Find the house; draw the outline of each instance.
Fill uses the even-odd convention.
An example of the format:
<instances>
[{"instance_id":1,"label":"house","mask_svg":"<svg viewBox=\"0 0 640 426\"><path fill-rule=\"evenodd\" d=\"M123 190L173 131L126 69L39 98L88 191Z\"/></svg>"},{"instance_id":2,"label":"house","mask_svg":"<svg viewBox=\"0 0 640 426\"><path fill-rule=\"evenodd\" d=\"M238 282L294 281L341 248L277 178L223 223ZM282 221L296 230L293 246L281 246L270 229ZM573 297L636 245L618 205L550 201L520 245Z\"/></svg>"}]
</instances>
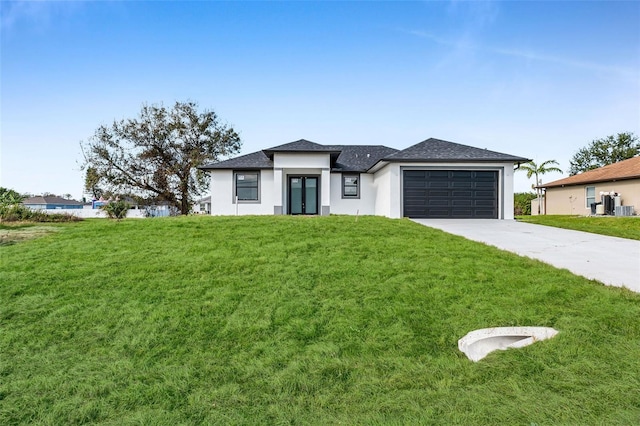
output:
<instances>
[{"instance_id":1,"label":"house","mask_svg":"<svg viewBox=\"0 0 640 426\"><path fill-rule=\"evenodd\" d=\"M211 214L211 196L207 196L196 201L193 207L193 213L196 214Z\"/></svg>"},{"instance_id":2,"label":"house","mask_svg":"<svg viewBox=\"0 0 640 426\"><path fill-rule=\"evenodd\" d=\"M619 195L618 201L621 206L633 206L635 210L640 209L640 156L629 159L552 182L540 185L545 191L545 208L546 214L555 215L592 215L592 205L602 201L601 195Z\"/></svg>"},{"instance_id":3,"label":"house","mask_svg":"<svg viewBox=\"0 0 640 426\"><path fill-rule=\"evenodd\" d=\"M200 167L211 174L211 215L276 215L287 214L326 215L330 214L377 215L393 218L407 217L420 218L480 218L513 219L513 177L514 165L529 161L528 159L432 138L402 150L376 145L322 145L304 139Z\"/></svg>"},{"instance_id":4,"label":"house","mask_svg":"<svg viewBox=\"0 0 640 426\"><path fill-rule=\"evenodd\" d=\"M83 209L83 203L77 201L55 196L33 196L35 197L30 197L23 200L23 205L33 210L44 210L77 209Z\"/></svg>"}]
</instances>

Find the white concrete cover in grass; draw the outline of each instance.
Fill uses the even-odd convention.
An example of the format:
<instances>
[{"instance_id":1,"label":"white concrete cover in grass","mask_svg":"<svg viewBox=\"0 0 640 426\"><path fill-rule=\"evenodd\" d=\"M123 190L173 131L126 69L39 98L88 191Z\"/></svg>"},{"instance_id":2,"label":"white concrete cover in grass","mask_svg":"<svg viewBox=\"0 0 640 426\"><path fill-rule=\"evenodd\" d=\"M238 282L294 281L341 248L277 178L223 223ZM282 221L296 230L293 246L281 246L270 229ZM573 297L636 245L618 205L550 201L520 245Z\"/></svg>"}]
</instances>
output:
<instances>
[{"instance_id":1,"label":"white concrete cover in grass","mask_svg":"<svg viewBox=\"0 0 640 426\"><path fill-rule=\"evenodd\" d=\"M549 327L498 327L475 330L469 333L458 341L458 348L471 360L476 362L482 359L492 352L498 350L504 350L512 348L519 348L527 346L539 341L548 339L554 337L559 331Z\"/></svg>"}]
</instances>

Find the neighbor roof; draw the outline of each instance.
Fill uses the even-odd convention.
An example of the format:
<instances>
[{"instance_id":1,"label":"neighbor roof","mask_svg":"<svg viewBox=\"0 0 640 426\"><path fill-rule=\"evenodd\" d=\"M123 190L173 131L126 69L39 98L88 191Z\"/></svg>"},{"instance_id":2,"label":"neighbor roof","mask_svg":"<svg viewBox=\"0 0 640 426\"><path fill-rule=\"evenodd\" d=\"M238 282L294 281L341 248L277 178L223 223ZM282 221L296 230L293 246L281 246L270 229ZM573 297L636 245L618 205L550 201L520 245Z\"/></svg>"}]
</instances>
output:
<instances>
[{"instance_id":1,"label":"neighbor roof","mask_svg":"<svg viewBox=\"0 0 640 426\"><path fill-rule=\"evenodd\" d=\"M35 196L24 199L22 203L26 205L40 205L44 204L53 205L83 205L83 203L77 201L56 196Z\"/></svg>"},{"instance_id":2,"label":"neighbor roof","mask_svg":"<svg viewBox=\"0 0 640 426\"><path fill-rule=\"evenodd\" d=\"M599 168L545 184L539 186L545 188L557 187L601 182L634 179L640 179L640 157L636 157L625 160Z\"/></svg>"},{"instance_id":3,"label":"neighbor roof","mask_svg":"<svg viewBox=\"0 0 640 426\"><path fill-rule=\"evenodd\" d=\"M525 158L460 144L433 138L431 138L405 149L385 157L383 160L388 161L408 161L412 162L421 161L441 162L448 161L464 162L477 161L505 161L517 163L521 163L531 161Z\"/></svg>"}]
</instances>

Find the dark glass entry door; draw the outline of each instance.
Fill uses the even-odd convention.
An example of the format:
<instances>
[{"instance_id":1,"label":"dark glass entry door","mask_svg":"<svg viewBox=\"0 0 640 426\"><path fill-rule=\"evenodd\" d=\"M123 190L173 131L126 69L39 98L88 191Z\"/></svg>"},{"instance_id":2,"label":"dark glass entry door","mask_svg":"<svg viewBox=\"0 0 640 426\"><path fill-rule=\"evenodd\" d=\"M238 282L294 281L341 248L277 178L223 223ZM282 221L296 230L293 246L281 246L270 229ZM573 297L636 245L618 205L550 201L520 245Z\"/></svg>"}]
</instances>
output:
<instances>
[{"instance_id":1,"label":"dark glass entry door","mask_svg":"<svg viewBox=\"0 0 640 426\"><path fill-rule=\"evenodd\" d=\"M295 215L297 214L314 215L318 215L318 177L294 176L289 176L289 214Z\"/></svg>"}]
</instances>

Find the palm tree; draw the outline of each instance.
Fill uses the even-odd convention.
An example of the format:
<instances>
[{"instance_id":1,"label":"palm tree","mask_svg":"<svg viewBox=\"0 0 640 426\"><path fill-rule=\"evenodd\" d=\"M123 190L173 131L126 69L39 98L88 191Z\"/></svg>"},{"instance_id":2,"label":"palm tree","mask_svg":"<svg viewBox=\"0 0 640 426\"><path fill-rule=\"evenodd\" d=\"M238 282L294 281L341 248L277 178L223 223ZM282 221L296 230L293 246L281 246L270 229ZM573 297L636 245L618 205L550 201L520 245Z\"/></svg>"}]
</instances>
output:
<instances>
[{"instance_id":1,"label":"palm tree","mask_svg":"<svg viewBox=\"0 0 640 426\"><path fill-rule=\"evenodd\" d=\"M530 178L535 175L535 186L538 202L538 215L541 211L541 200L542 192L539 186L541 183L539 176L543 175L549 172L558 172L562 173L561 169L555 166L560 164L555 160L548 160L538 164L533 161L528 162L522 164L518 170L522 170L527 172L527 178Z\"/></svg>"}]
</instances>

